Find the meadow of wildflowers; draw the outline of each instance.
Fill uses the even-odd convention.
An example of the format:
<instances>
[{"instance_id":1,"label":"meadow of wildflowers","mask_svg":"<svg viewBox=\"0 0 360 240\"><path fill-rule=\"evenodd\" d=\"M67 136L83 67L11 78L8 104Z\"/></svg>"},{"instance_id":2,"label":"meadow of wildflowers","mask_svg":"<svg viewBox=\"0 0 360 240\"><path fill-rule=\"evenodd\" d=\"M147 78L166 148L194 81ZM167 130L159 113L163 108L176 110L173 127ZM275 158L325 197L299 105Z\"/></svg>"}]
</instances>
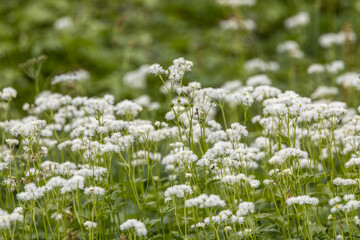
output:
<instances>
[{"instance_id":1,"label":"meadow of wildflowers","mask_svg":"<svg viewBox=\"0 0 360 240\"><path fill-rule=\"evenodd\" d=\"M119 59L111 50L125 43L128 36L122 36L123 19L117 19L111 48L102 38L101 33L105 29L103 8L107 9L115 4L104 0L105 7L97 2L84 4L85 12L60 17L52 21L45 33L56 32L58 41L39 39L39 43L27 43L31 36L11 45L17 34L7 28L1 35L7 35L8 44L0 52L0 72L5 76L0 88L0 239L115 239L124 240L147 239L252 239L351 239L360 239L360 64L356 13L360 14L360 3L356 1L284 1L228 0L200 1L198 6L205 7L217 18L205 20L200 32L209 34L208 39L200 39L204 45L209 41L208 58L199 56L207 47L176 47L174 42L140 42L144 55L154 52L159 56L137 57L136 43L130 41ZM196 15L197 4L180 2L176 5L148 0L121 3L119 9L154 9L163 14L167 10L175 16L185 9ZM6 3L4 9L12 9L14 15L7 13L6 22L20 23L14 20L24 15L25 10L14 10L16 4ZM33 12L48 8L48 4L33 0ZM94 32L77 32L90 18ZM60 1L53 6L64 11L73 5ZM95 60L100 53L90 51L91 47L102 46L105 55ZM20 56L8 57L16 52L30 58L12 64ZM48 14L33 17L38 21L52 19ZM194 38L201 37L196 29L188 28ZM88 38L88 42L70 43L72 39ZM113 61L120 60L118 66L113 71ZM278 29L267 36L268 29ZM138 20L127 24L138 26ZM63 59L63 55L70 59L71 64ZM280 12L281 20L273 16ZM75 62L78 67L67 67ZM160 17L153 22L165 20ZM219 72L208 69L219 68Z\"/></svg>"}]
</instances>

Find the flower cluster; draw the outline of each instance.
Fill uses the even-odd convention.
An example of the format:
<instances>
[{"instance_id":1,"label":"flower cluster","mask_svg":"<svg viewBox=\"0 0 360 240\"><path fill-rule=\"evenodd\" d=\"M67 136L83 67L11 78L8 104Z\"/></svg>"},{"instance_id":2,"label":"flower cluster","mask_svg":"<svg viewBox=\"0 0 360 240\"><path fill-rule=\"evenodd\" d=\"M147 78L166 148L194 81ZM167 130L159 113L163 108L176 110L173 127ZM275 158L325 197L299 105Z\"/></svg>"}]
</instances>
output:
<instances>
[{"instance_id":1,"label":"flower cluster","mask_svg":"<svg viewBox=\"0 0 360 240\"><path fill-rule=\"evenodd\" d=\"M21 224L24 233L33 226L38 226L39 218L56 225L45 227L52 231L58 230L60 236L65 238L70 226L79 227L78 235L83 238L103 235L107 237L144 238L159 233L166 239L179 235L183 238L201 238L227 239L247 237L257 238L273 218L286 219L286 225L279 221L272 227L285 238L312 236L310 220L329 230L329 237L339 230L314 215L312 206L319 206L325 213L335 214L327 219L336 222L345 219L350 225L359 222L355 213L360 205L355 195L358 184L357 168L360 163L360 117L349 101L332 101L341 91L357 91L360 87L360 80L355 72L342 72L347 69L343 61L337 60L322 64L317 63L309 66L307 72L313 78L326 74L342 87L319 85L308 99L293 91L285 91L273 86L269 76L280 67L277 62L254 59L245 62L244 67L249 73L247 81L233 80L217 88L203 88L199 82L186 83L185 73L191 70L193 63L178 57L167 70L156 64L125 76L129 80L139 78L143 82L148 71L160 80L169 100L168 109L164 111L164 120L141 118L157 114L149 95L143 95L133 100L127 99L117 102L115 96L91 97L75 97L47 91L39 93L34 102L23 107L29 116L18 119L6 118L0 123L3 139L0 151L0 166L7 207L15 208L14 213L1 212L2 229L16 235L11 227ZM297 42L287 41L278 45L277 50L297 58L304 53ZM0 94L7 113L17 92L6 87ZM285 230L294 226L293 217L301 219L302 228L297 233ZM114 226L104 229L110 222ZM320 185L324 192L317 192Z\"/></svg>"},{"instance_id":2,"label":"flower cluster","mask_svg":"<svg viewBox=\"0 0 360 240\"><path fill-rule=\"evenodd\" d=\"M141 236L146 236L147 234L147 230L145 224L140 221L139 221L135 219L129 219L120 225L120 230L123 231L129 231L130 229L134 229L136 233L136 235Z\"/></svg>"}]
</instances>

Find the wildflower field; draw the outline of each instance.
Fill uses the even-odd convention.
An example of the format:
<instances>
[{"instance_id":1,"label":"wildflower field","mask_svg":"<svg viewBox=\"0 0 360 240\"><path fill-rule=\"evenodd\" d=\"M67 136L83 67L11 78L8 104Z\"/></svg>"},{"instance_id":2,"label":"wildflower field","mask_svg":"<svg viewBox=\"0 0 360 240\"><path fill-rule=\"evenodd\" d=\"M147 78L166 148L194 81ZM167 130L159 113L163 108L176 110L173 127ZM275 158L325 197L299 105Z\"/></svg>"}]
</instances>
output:
<instances>
[{"instance_id":1,"label":"wildflower field","mask_svg":"<svg viewBox=\"0 0 360 240\"><path fill-rule=\"evenodd\" d=\"M143 239L205 239L228 240L317 239L360 240L360 41L360 1L356 0L156 0L32 1L10 0L0 4L0 239L66 239L138 240Z\"/></svg>"}]
</instances>

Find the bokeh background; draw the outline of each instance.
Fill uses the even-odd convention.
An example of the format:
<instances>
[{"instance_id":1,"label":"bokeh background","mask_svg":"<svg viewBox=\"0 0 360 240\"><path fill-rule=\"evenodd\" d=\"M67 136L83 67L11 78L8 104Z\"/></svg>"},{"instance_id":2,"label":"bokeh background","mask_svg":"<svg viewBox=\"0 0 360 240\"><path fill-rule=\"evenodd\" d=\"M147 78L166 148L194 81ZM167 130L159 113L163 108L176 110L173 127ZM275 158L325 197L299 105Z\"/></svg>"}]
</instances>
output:
<instances>
[{"instance_id":1,"label":"bokeh background","mask_svg":"<svg viewBox=\"0 0 360 240\"><path fill-rule=\"evenodd\" d=\"M26 102L33 102L36 94L44 90L56 91L64 94L98 96L111 93L117 100L135 98L147 93L152 101L161 102L165 99L158 91L161 84L157 78L147 75L145 85L138 87L129 86L124 80L129 73L149 64L158 63L164 66L169 66L174 58L183 57L194 62L193 71L186 75L185 81L199 81L204 86L219 87L227 81L238 79L245 82L248 77L257 73L246 71L243 66L248 59L258 58L268 61L278 61L280 70L267 73L277 88L295 90L306 97L314 90L313 79L305 72L309 65L315 62L323 63L340 59L346 63L346 71L355 71L360 68L359 61L360 52L358 39L350 45L322 48L318 42L319 36L324 33L344 31L353 31L360 37L360 0L260 0L253 6L234 6L222 4L215 0L80 0L76 1L14 0L8 1L2 0L0 7L0 89L9 85L17 89L18 97L12 115L22 115L21 106ZM71 84L51 85L51 79L56 75L83 68L90 73L90 79L81 83ZM304 55L298 59L281 53L276 50L278 44L287 40L297 41ZM284 20L302 11L308 12L311 23L299 28L289 29L284 28ZM233 20L238 23L250 18L256 26L245 27L226 25L226 20ZM332 83L331 77L323 76L318 83L328 85ZM144 77L134 74L130 77Z\"/></svg>"}]
</instances>

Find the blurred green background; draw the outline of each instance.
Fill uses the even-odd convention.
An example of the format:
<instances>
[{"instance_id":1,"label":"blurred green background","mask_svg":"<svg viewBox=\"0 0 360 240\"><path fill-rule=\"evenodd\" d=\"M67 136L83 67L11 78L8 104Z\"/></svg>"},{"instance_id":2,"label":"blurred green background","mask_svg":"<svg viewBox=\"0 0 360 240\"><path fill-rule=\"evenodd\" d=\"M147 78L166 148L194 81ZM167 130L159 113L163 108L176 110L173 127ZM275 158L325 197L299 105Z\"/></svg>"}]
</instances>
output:
<instances>
[{"instance_id":1,"label":"blurred green background","mask_svg":"<svg viewBox=\"0 0 360 240\"><path fill-rule=\"evenodd\" d=\"M244 81L254 73L245 71L243 65L244 61L257 57L267 61L279 61L280 71L266 73L273 81L273 85L282 89L292 89L304 95L309 95L314 89L307 83L311 80L306 73L307 66L315 62L323 63L332 60L343 59L346 64L346 71L356 71L359 67L359 54L358 39L348 50L341 46L330 49L322 49L318 43L318 37L324 33L351 29L360 37L360 0L309 0L305 1L291 0L259 0L255 6L234 7L222 5L214 0L98 0L58 1L30 0L26 1L16 0L7 1L2 0L0 6L0 87L11 86L18 90L17 109L20 109L23 103L33 101L36 94L35 77L39 82L39 91L50 90L73 95L93 95L113 94L117 100L136 97L146 93L150 95L153 101L162 101L162 97L159 93L160 81L148 75L147 82L148 88L132 90L122 82L126 73L137 69L144 64L160 63L166 67L170 65L173 59L183 57L194 62L193 71L185 76L187 81L199 81L204 86L220 87L225 81L236 79ZM58 74L69 72L78 69L86 69L92 77L80 86L50 86L51 78ZM251 19L257 23L256 31L223 29L219 25L220 21L230 18ZM302 59L294 59L285 54L279 54L276 50L277 44L286 40L296 40L305 54ZM291 30L284 29L284 20L301 11L309 12L311 22L306 26ZM59 30L59 20L67 26ZM329 79L323 78L323 84L330 83ZM40 55L43 60L36 60Z\"/></svg>"}]
</instances>

